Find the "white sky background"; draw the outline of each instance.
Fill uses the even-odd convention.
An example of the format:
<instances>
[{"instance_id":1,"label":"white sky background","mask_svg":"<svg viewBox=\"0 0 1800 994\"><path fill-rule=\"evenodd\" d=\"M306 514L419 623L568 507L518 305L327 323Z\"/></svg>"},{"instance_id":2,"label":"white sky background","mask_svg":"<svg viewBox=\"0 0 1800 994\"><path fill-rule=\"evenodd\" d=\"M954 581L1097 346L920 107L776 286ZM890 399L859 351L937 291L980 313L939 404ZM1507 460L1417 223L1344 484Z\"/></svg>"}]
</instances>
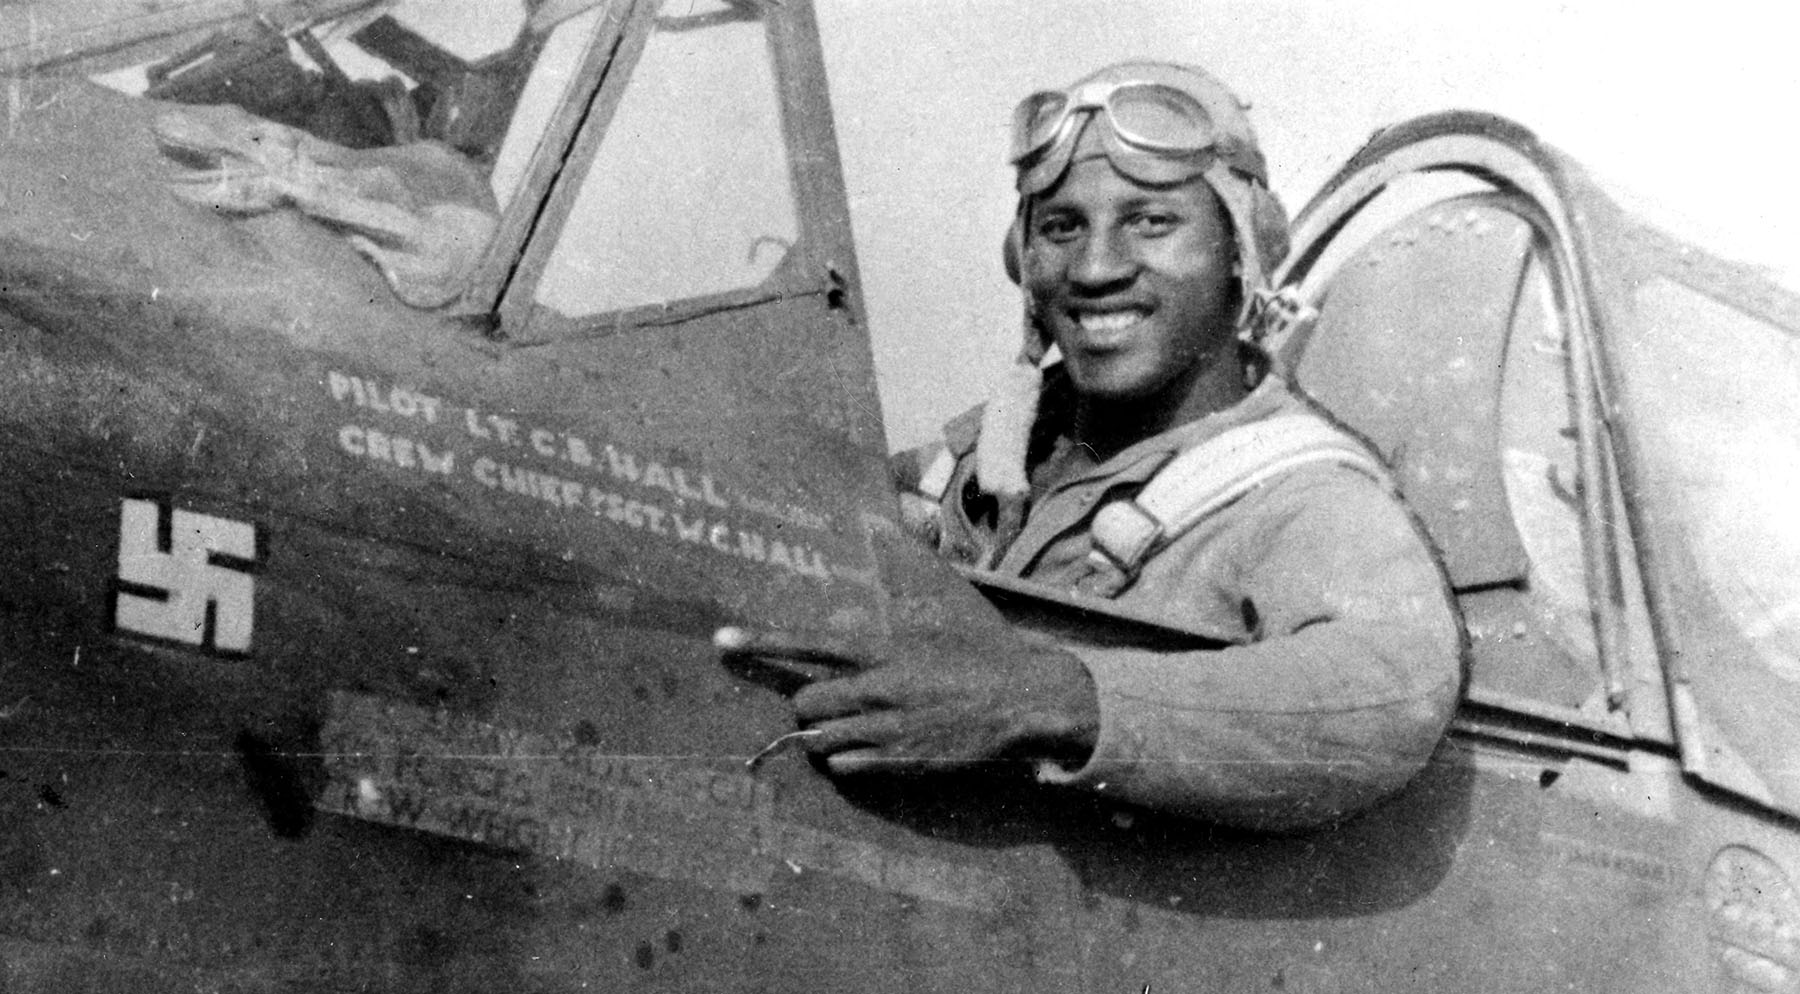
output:
<instances>
[{"instance_id":1,"label":"white sky background","mask_svg":"<svg viewBox=\"0 0 1800 994\"><path fill-rule=\"evenodd\" d=\"M1031 90L1062 85L1108 62L1144 57L1201 64L1249 100L1277 190L1293 215L1374 129L1422 113L1459 107L1511 116L1632 197L1625 206L1724 256L1760 265L1800 292L1800 185L1796 179L1800 54L1785 6L1739 0L1681 3L1527 0L1468 4L1423 0L814 0L825 51L890 442L898 448L931 439L943 421L982 399L1018 345L1019 297L1000 267L1000 242L1014 205L1006 154L1011 107ZM522 14L515 0L413 0L412 18L441 23L431 36L454 48L458 29L509 36Z\"/></svg>"},{"instance_id":2,"label":"white sky background","mask_svg":"<svg viewBox=\"0 0 1800 994\"><path fill-rule=\"evenodd\" d=\"M1640 200L1626 205L1721 254L1760 265L1800 289L1800 196L1794 176L1800 60L1780 5L1573 3L1526 0L1470 5L1380 0L817 0L890 441L898 447L931 439L942 421L981 400L1018 343L1018 293L1000 270L1000 241L1014 205L1005 162L1011 107L1027 91L1066 83L1107 62L1142 56L1205 66L1250 102L1276 188L1293 214L1375 128L1419 113L1454 108L1486 110L1512 117Z\"/></svg>"}]
</instances>

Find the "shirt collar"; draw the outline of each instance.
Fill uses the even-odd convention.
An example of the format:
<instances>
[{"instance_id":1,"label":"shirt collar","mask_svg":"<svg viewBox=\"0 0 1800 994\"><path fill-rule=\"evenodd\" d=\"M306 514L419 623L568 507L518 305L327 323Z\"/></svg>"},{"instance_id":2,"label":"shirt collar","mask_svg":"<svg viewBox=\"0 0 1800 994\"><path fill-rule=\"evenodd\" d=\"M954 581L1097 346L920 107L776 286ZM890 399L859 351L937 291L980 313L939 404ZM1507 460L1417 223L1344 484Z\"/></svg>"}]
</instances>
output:
<instances>
[{"instance_id":1,"label":"shirt collar","mask_svg":"<svg viewBox=\"0 0 1800 994\"><path fill-rule=\"evenodd\" d=\"M1056 490L1101 478L1114 482L1139 482L1146 481L1178 453L1199 445L1233 427L1268 418L1291 403L1291 388L1281 373L1269 367L1251 392L1235 404L1141 440L1091 468L1059 484ZM1066 438L1073 419L1073 390L1058 366L1047 373L1046 393L1033 441L1031 463L1035 465L1048 455L1057 438Z\"/></svg>"}]
</instances>

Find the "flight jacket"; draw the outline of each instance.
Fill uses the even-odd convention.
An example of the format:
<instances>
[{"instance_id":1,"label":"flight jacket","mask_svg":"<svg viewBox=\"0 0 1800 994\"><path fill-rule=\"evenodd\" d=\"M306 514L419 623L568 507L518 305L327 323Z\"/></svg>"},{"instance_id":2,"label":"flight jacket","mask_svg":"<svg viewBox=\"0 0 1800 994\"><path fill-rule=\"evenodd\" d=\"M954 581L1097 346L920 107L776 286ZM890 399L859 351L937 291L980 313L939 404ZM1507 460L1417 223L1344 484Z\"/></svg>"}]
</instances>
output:
<instances>
[{"instance_id":1,"label":"flight jacket","mask_svg":"<svg viewBox=\"0 0 1800 994\"><path fill-rule=\"evenodd\" d=\"M1087 788L1128 803L1255 829L1296 829L1340 819L1398 790L1425 766L1445 731L1464 683L1463 640L1447 581L1420 526L1387 484L1350 467L1323 462L1299 466L1266 481L1175 538L1127 578L1093 551L1089 529L1099 506L1136 494L1177 454L1237 425L1316 409L1270 372L1241 403L1139 442L1088 471L1044 489L1034 477L1025 525L1010 542L995 534L992 499L980 493L973 479L979 408L947 424L944 444L956 463L938 505L935 541L941 554L1083 598L1104 599L1217 643L1221 648L1162 650L1068 643L1092 675L1098 694L1100 725L1096 749L1079 769L1044 763L1037 774L1042 782ZM1053 375L1034 433L1029 463L1036 468L1067 425L1067 381ZM914 482L934 453L917 449L896 457L896 478Z\"/></svg>"}]
</instances>

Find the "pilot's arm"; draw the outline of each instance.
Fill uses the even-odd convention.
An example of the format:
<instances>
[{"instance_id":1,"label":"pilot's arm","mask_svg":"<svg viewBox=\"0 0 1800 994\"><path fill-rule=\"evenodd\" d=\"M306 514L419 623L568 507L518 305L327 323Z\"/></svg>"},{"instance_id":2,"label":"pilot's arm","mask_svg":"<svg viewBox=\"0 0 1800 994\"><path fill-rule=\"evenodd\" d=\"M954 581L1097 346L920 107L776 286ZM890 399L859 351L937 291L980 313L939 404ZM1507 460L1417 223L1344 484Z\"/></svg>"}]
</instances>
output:
<instances>
[{"instance_id":1,"label":"pilot's arm","mask_svg":"<svg viewBox=\"0 0 1800 994\"><path fill-rule=\"evenodd\" d=\"M1128 803L1250 828L1292 828L1334 820L1395 791L1422 768L1442 734L1461 686L1459 635L1441 574L1407 514L1379 485L1353 472L1324 468L1295 473L1259 497L1253 513L1239 514L1224 534L1196 535L1148 563L1133 596L1181 604L1229 603L1246 614L1245 643L1218 650L1161 652L1033 643L1000 623L984 621L956 630L901 637L879 647L842 649L859 674L812 684L795 695L797 717L817 733L806 746L839 773L946 769L1004 760L1028 760L1044 782L1095 791ZM780 654L784 647L771 640L751 648Z\"/></svg>"},{"instance_id":2,"label":"pilot's arm","mask_svg":"<svg viewBox=\"0 0 1800 994\"><path fill-rule=\"evenodd\" d=\"M1245 610L1248 641L1217 650L1170 652L1075 647L1096 684L1101 723L1095 750L1082 765L1043 764L1039 778L1051 783L1084 787L1137 804L1258 828L1297 827L1341 818L1397 790L1425 765L1442 735L1461 689L1460 635L1443 576L1406 511L1374 482L1344 470L1321 468L1295 473L1264 497L1241 536L1213 536L1233 543L1230 554L1185 579ZM1175 584L1207 554L1202 547L1186 550L1193 559L1182 563L1179 545L1149 565L1138 584Z\"/></svg>"}]
</instances>

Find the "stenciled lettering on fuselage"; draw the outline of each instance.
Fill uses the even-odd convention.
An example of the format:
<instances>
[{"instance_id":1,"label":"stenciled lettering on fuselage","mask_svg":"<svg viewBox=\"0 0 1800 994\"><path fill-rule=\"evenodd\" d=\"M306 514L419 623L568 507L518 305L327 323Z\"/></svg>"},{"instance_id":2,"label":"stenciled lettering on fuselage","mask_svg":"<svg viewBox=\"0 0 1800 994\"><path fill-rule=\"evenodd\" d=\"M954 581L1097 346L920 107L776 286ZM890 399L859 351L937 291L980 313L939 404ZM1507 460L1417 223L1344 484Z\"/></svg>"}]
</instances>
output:
<instances>
[{"instance_id":1,"label":"stenciled lettering on fuselage","mask_svg":"<svg viewBox=\"0 0 1800 994\"><path fill-rule=\"evenodd\" d=\"M439 478L457 486L473 486L504 500L531 504L548 514L582 515L673 543L823 581L837 577L860 582L863 573L830 562L815 541L794 541L789 525L826 535L831 525L828 517L796 506L727 489L710 473L652 458L608 442L453 403L434 395L330 369L322 381L332 401L358 418L335 427L334 447L349 456ZM736 521L745 512L773 520L775 529L790 529L785 540Z\"/></svg>"},{"instance_id":2,"label":"stenciled lettering on fuselage","mask_svg":"<svg viewBox=\"0 0 1800 994\"><path fill-rule=\"evenodd\" d=\"M430 710L364 695L335 692L321 739L330 783L316 804L324 811L540 855L748 893L766 893L781 875L813 872L860 883L885 892L985 913L1001 908L1008 891L1006 878L975 868L896 850L777 817L774 791L735 760L619 755L574 740L508 730L442 710Z\"/></svg>"},{"instance_id":3,"label":"stenciled lettering on fuselage","mask_svg":"<svg viewBox=\"0 0 1800 994\"><path fill-rule=\"evenodd\" d=\"M161 500L124 498L121 510L114 625L120 631L236 655L250 652L253 632L255 569L259 559L256 529L251 524L175 508Z\"/></svg>"},{"instance_id":4,"label":"stenciled lettering on fuselage","mask_svg":"<svg viewBox=\"0 0 1800 994\"><path fill-rule=\"evenodd\" d=\"M1544 831L1538 836L1546 851L1567 866L1633 879L1642 883L1667 888L1682 886L1687 883L1686 876L1675 865L1647 853L1626 850L1567 834Z\"/></svg>"}]
</instances>

